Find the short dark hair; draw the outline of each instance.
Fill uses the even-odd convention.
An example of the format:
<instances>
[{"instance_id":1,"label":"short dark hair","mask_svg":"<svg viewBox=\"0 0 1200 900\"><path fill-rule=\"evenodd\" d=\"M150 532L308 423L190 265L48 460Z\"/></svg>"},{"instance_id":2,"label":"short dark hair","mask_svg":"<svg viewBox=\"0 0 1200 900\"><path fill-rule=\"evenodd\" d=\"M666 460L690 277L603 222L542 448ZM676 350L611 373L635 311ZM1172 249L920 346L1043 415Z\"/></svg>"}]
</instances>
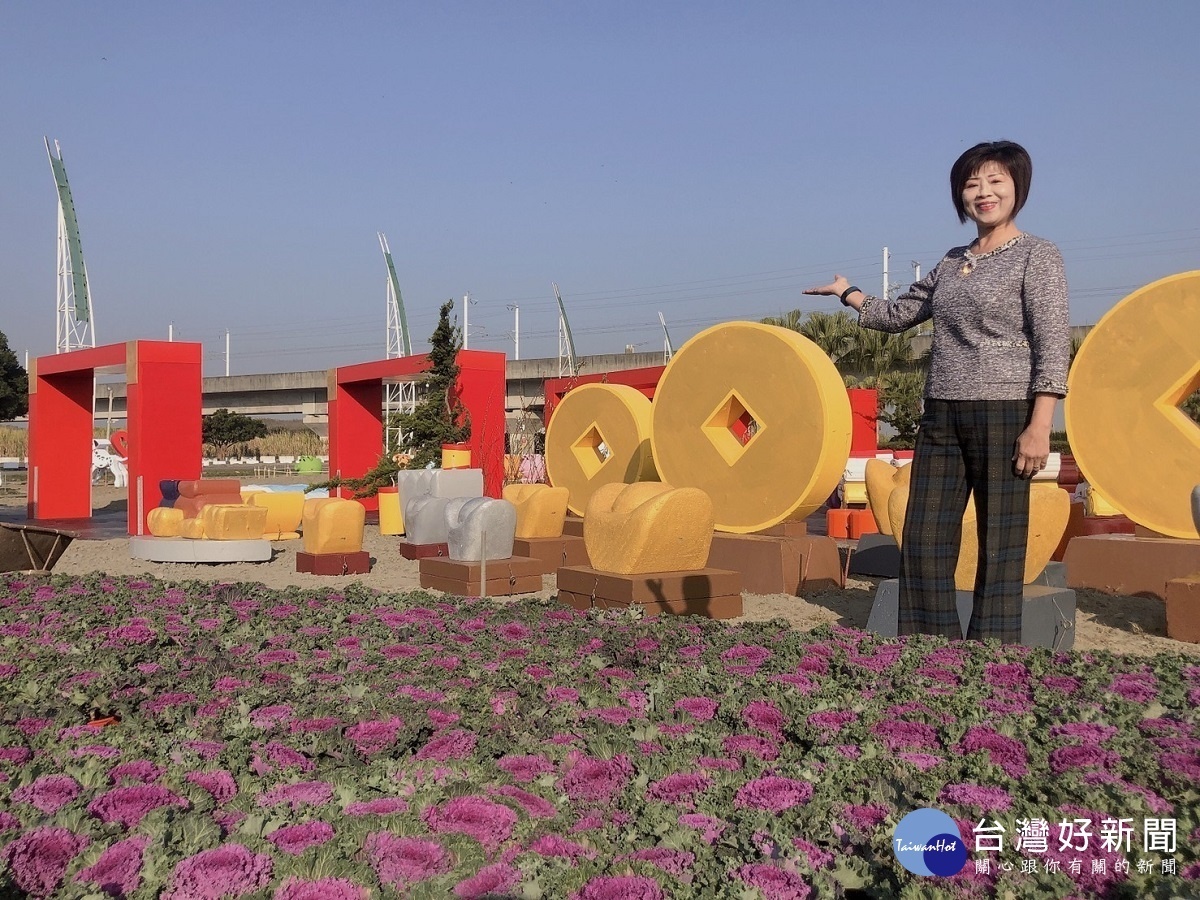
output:
<instances>
[{"instance_id":1,"label":"short dark hair","mask_svg":"<svg viewBox=\"0 0 1200 900\"><path fill-rule=\"evenodd\" d=\"M967 181L987 163L996 163L1005 169L1014 182L1015 194L1014 217L1023 207L1028 197L1032 176L1032 161L1027 151L1017 143L1010 141L981 142L963 153L952 166L950 177L952 199L960 221L964 224L968 218L962 199L962 194Z\"/></svg>"}]
</instances>

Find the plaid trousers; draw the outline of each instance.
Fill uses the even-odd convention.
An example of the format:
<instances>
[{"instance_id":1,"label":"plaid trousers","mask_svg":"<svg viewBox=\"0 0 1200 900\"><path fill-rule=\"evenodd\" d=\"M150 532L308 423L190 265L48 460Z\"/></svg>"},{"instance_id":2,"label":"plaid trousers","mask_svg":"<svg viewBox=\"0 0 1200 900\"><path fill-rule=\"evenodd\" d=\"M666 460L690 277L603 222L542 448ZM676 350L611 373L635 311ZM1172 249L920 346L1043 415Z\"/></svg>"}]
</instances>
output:
<instances>
[{"instance_id":1,"label":"plaid trousers","mask_svg":"<svg viewBox=\"0 0 1200 900\"><path fill-rule=\"evenodd\" d=\"M954 576L961 540L962 518L970 495L974 494L977 516L979 557L974 591L974 605L966 638L977 640L994 637L1005 643L1019 642L1031 483L1015 474L1012 458L1018 437L1028 423L1032 408L1031 401L952 401L927 399L917 435L910 491L903 534L899 591L898 634L929 633L960 639L962 633L957 612Z\"/></svg>"}]
</instances>

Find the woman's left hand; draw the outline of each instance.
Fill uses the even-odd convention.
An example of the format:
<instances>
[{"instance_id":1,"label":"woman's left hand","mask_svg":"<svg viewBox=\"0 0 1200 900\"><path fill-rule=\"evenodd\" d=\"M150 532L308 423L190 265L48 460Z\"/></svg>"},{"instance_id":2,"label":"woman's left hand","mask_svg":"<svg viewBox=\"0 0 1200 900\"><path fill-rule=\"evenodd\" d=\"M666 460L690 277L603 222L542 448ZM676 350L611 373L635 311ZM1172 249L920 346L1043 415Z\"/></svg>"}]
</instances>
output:
<instances>
[{"instance_id":1,"label":"woman's left hand","mask_svg":"<svg viewBox=\"0 0 1200 900\"><path fill-rule=\"evenodd\" d=\"M1019 477L1032 478L1046 466L1050 449L1050 432L1048 428L1043 428L1031 424L1024 429L1018 438L1013 459L1015 472Z\"/></svg>"}]
</instances>

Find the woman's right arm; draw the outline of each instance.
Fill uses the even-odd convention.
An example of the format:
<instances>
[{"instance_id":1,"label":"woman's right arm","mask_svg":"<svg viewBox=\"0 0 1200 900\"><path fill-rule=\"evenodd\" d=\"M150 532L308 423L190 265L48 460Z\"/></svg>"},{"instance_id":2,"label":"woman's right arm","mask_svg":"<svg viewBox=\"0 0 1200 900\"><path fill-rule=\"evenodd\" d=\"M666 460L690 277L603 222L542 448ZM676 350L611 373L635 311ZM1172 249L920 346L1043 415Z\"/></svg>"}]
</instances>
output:
<instances>
[{"instance_id":1,"label":"woman's right arm","mask_svg":"<svg viewBox=\"0 0 1200 900\"><path fill-rule=\"evenodd\" d=\"M849 281L841 275L835 275L834 281L827 285L807 289L802 293L816 295L830 295L839 297L845 305L859 312L859 325L884 332L899 333L932 318L931 300L936 283L939 264L902 294L890 302L864 294L861 290L846 291L852 287Z\"/></svg>"}]
</instances>

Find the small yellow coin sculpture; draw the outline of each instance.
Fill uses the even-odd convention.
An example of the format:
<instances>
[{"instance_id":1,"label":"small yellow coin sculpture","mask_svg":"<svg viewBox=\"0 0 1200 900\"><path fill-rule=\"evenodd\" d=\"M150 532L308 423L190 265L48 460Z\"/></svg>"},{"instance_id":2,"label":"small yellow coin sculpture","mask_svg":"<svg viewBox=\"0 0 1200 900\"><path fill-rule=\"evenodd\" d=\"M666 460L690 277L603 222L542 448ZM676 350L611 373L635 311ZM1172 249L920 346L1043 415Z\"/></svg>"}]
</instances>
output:
<instances>
[{"instance_id":1,"label":"small yellow coin sculpture","mask_svg":"<svg viewBox=\"0 0 1200 900\"><path fill-rule=\"evenodd\" d=\"M844 384L832 361L817 345L793 330L755 323L735 322L711 327L692 338L674 356L660 379L653 406L652 441L654 460L661 479L677 487L695 487L707 492L713 503L717 531L749 533L810 515L827 499L840 481L849 452L852 428L851 408Z\"/></svg>"},{"instance_id":2,"label":"small yellow coin sculpture","mask_svg":"<svg viewBox=\"0 0 1200 900\"><path fill-rule=\"evenodd\" d=\"M1072 450L1082 474L1114 507L1139 524L1165 535L1189 540L1200 537L1190 510L1190 495L1200 472L1200 428L1178 406L1200 386L1200 270L1163 278L1131 294L1111 309L1090 332L1076 355L1069 377L1064 417Z\"/></svg>"},{"instance_id":3,"label":"small yellow coin sculpture","mask_svg":"<svg viewBox=\"0 0 1200 900\"><path fill-rule=\"evenodd\" d=\"M657 481L650 444L651 401L639 391L626 385L588 384L571 389L557 407L547 428L545 456L547 476L552 485L569 490L568 510L581 517L593 493L604 484Z\"/></svg>"}]
</instances>

